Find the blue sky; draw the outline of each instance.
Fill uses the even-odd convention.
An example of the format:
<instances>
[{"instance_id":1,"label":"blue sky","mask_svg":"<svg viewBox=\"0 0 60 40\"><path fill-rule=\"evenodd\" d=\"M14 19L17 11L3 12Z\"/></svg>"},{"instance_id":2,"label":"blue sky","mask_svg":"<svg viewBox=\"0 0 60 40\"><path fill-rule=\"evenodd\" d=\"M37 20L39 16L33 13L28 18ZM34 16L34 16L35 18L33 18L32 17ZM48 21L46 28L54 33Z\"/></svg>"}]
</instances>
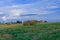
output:
<instances>
[{"instance_id":1,"label":"blue sky","mask_svg":"<svg viewBox=\"0 0 60 40\"><path fill-rule=\"evenodd\" d=\"M19 20L23 20L21 21L28 20L46 20L50 22L60 22L60 0L0 0L0 21L10 21L15 20L13 21Z\"/></svg>"}]
</instances>

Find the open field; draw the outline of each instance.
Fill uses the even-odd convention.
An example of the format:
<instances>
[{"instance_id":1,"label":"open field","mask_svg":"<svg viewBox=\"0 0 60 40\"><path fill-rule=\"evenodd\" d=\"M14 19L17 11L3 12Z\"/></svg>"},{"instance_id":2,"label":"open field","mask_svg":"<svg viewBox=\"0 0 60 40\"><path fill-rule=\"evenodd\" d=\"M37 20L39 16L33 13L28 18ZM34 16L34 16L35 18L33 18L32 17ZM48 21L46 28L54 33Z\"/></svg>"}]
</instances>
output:
<instances>
[{"instance_id":1,"label":"open field","mask_svg":"<svg viewBox=\"0 0 60 40\"><path fill-rule=\"evenodd\" d=\"M46 23L33 25L27 25L29 26L25 25L25 26L21 24L14 24L8 25L4 24L0 24L0 40L60 40L60 23L56 22L57 23Z\"/></svg>"}]
</instances>

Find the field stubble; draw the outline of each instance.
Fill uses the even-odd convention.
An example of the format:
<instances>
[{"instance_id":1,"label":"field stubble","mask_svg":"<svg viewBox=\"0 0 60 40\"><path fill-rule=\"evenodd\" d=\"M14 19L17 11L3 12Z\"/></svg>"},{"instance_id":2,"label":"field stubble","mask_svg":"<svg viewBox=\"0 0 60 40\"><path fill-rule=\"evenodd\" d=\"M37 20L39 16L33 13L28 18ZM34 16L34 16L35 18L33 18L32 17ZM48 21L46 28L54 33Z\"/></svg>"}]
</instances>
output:
<instances>
[{"instance_id":1,"label":"field stubble","mask_svg":"<svg viewBox=\"0 0 60 40\"><path fill-rule=\"evenodd\" d=\"M25 26L21 24L14 24L8 25L4 24L0 25L0 40L60 40L60 23L47 23L45 24L44 22L44 24L30 25L26 26L28 25Z\"/></svg>"}]
</instances>

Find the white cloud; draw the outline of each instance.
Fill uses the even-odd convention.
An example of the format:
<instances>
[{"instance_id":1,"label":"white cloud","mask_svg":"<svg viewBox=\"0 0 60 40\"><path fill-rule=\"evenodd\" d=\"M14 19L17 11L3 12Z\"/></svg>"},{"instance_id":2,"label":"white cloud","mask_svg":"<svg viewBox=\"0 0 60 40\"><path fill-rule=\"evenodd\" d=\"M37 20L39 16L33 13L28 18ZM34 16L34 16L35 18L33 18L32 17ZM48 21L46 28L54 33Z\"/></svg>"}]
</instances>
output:
<instances>
[{"instance_id":1,"label":"white cloud","mask_svg":"<svg viewBox=\"0 0 60 40\"><path fill-rule=\"evenodd\" d=\"M10 11L11 15L9 16L19 16L20 14L20 10L12 10Z\"/></svg>"},{"instance_id":2,"label":"white cloud","mask_svg":"<svg viewBox=\"0 0 60 40\"><path fill-rule=\"evenodd\" d=\"M9 17L11 16L7 17L7 19L20 19L22 17Z\"/></svg>"},{"instance_id":3,"label":"white cloud","mask_svg":"<svg viewBox=\"0 0 60 40\"><path fill-rule=\"evenodd\" d=\"M0 12L0 14L5 14L2 12Z\"/></svg>"},{"instance_id":4,"label":"white cloud","mask_svg":"<svg viewBox=\"0 0 60 40\"><path fill-rule=\"evenodd\" d=\"M37 14L41 15L46 14L54 13L54 11L49 11L45 9L59 8L57 7L59 6L54 6L50 5L54 3L49 2L48 4L47 2L48 0L39 2L30 4L25 4L21 5L23 4L18 5L17 3L17 5L13 5L9 6L0 7L1 15L3 13L7 15L4 15L8 17L11 18L9 19L14 18L12 17L17 18L17 15L19 18L20 15L25 14L30 14L28 13L33 14ZM11 0L8 0L9 1ZM14 16L15 16L16 17L14 17ZM7 0L6 0L6 1L7 1Z\"/></svg>"},{"instance_id":5,"label":"white cloud","mask_svg":"<svg viewBox=\"0 0 60 40\"><path fill-rule=\"evenodd\" d=\"M3 16L2 19L4 21L6 21L6 16Z\"/></svg>"},{"instance_id":6,"label":"white cloud","mask_svg":"<svg viewBox=\"0 0 60 40\"><path fill-rule=\"evenodd\" d=\"M3 7L3 9L5 12L11 16L12 13L12 16L18 16L22 14L28 14L28 13L40 14L41 15L41 14L49 14L49 13L52 13L49 11L45 9L49 9L49 8L57 8L57 6L51 6L50 4L49 6L43 6L38 2L37 3L33 3L33 4L24 4L24 5L21 4L21 5L12 5L12 6L6 6L6 7ZM40 5L39 4L40 4ZM40 6L41 5L41 6ZM5 10L4 9L5 9ZM7 12L8 11L8 12Z\"/></svg>"},{"instance_id":7,"label":"white cloud","mask_svg":"<svg viewBox=\"0 0 60 40\"><path fill-rule=\"evenodd\" d=\"M22 13L27 12L25 10L21 9L13 9L8 12L10 12L9 16L20 16Z\"/></svg>"},{"instance_id":8,"label":"white cloud","mask_svg":"<svg viewBox=\"0 0 60 40\"><path fill-rule=\"evenodd\" d=\"M46 8L50 9L49 8L51 9L56 8L60 8L57 6L47 6Z\"/></svg>"}]
</instances>

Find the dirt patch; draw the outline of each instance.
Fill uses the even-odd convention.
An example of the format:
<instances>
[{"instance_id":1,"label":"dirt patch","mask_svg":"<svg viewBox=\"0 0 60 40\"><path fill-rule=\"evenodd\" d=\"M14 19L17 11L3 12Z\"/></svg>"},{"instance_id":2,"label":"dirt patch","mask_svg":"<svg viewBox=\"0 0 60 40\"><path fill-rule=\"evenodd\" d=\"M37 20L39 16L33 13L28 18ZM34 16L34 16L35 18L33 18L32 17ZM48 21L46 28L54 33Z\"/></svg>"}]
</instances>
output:
<instances>
[{"instance_id":1,"label":"dirt patch","mask_svg":"<svg viewBox=\"0 0 60 40\"><path fill-rule=\"evenodd\" d=\"M5 38L12 38L14 36L10 34L2 34L2 37Z\"/></svg>"}]
</instances>

